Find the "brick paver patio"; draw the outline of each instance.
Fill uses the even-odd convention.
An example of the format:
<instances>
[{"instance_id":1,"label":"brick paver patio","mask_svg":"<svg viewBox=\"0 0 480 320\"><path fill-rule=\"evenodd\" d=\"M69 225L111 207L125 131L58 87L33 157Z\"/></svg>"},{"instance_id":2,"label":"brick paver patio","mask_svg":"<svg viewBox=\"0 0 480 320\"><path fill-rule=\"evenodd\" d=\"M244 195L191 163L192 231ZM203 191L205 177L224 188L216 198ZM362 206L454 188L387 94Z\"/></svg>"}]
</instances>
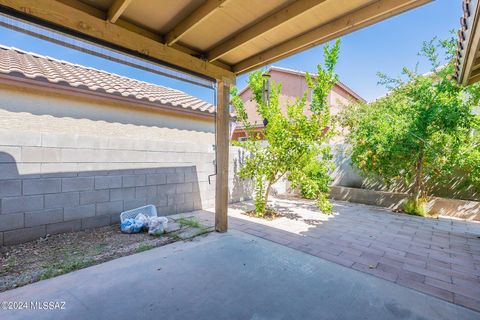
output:
<instances>
[{"instance_id":1,"label":"brick paver patio","mask_svg":"<svg viewBox=\"0 0 480 320\"><path fill-rule=\"evenodd\" d=\"M480 311L480 223L445 218L429 219L395 213L383 208L335 201L334 214L329 216L320 213L311 201L299 199L275 199L271 202L285 216L271 221L249 217L240 213L252 207L250 203L233 204L229 211L229 227L264 238L308 253L341 265L358 270L475 310ZM211 211L199 211L196 216L205 223L212 223L213 215Z\"/></svg>"}]
</instances>

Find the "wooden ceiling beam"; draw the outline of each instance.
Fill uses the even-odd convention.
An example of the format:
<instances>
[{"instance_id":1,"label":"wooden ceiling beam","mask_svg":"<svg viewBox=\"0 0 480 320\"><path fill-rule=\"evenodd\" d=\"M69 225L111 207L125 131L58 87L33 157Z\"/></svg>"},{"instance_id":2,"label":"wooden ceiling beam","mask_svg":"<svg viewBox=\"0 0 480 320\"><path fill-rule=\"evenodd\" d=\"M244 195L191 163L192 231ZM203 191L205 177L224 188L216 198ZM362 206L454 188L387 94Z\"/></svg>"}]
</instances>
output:
<instances>
[{"instance_id":1,"label":"wooden ceiling beam","mask_svg":"<svg viewBox=\"0 0 480 320\"><path fill-rule=\"evenodd\" d=\"M470 77L465 81L465 85L470 85L476 82L480 81L480 75L470 75Z\"/></svg>"},{"instance_id":2,"label":"wooden ceiling beam","mask_svg":"<svg viewBox=\"0 0 480 320\"><path fill-rule=\"evenodd\" d=\"M474 83L480 81L480 31L476 30L473 35L470 49L472 53L471 52L472 57L466 57L465 59L466 67L464 79L463 84L465 85L469 85Z\"/></svg>"},{"instance_id":3,"label":"wooden ceiling beam","mask_svg":"<svg viewBox=\"0 0 480 320\"><path fill-rule=\"evenodd\" d=\"M346 34L370 25L424 4L432 0L378 0L373 3L311 30L297 37L288 40L280 44L242 61L233 66L233 71L238 75L260 67L296 53L339 37Z\"/></svg>"},{"instance_id":4,"label":"wooden ceiling beam","mask_svg":"<svg viewBox=\"0 0 480 320\"><path fill-rule=\"evenodd\" d=\"M470 73L469 78L478 78L480 75L480 68L476 68L478 69L472 69L472 71Z\"/></svg>"},{"instance_id":5,"label":"wooden ceiling beam","mask_svg":"<svg viewBox=\"0 0 480 320\"><path fill-rule=\"evenodd\" d=\"M233 79L234 75L231 71L230 67L224 68L172 47L168 46L134 30L129 29L122 25L116 24L106 23L105 19L91 14L78 8L59 1L43 0L0 0L0 5L44 21L61 27L119 47L127 49L166 64L183 70L214 79Z\"/></svg>"},{"instance_id":6,"label":"wooden ceiling beam","mask_svg":"<svg viewBox=\"0 0 480 320\"><path fill-rule=\"evenodd\" d=\"M132 0L115 0L115 1L109 9L107 15L107 20L112 23L115 23L127 8L130 4L131 4Z\"/></svg>"},{"instance_id":7,"label":"wooden ceiling beam","mask_svg":"<svg viewBox=\"0 0 480 320\"><path fill-rule=\"evenodd\" d=\"M176 42L185 34L190 30L203 21L209 16L222 7L227 0L208 0L195 10L195 11L190 14L183 20L179 23L169 32L165 36L165 41L168 46L172 45Z\"/></svg>"},{"instance_id":8,"label":"wooden ceiling beam","mask_svg":"<svg viewBox=\"0 0 480 320\"><path fill-rule=\"evenodd\" d=\"M238 47L250 41L259 37L269 31L319 5L327 0L303 0L301 1L296 1L289 5L275 12L269 16L254 24L246 29L241 31L235 35L210 50L207 55L207 60L211 62L216 60Z\"/></svg>"},{"instance_id":9,"label":"wooden ceiling beam","mask_svg":"<svg viewBox=\"0 0 480 320\"><path fill-rule=\"evenodd\" d=\"M480 70L480 58L476 57L478 58L475 58L473 63L472 64L471 68L472 72L476 70ZM477 54L478 56L478 53Z\"/></svg>"}]
</instances>

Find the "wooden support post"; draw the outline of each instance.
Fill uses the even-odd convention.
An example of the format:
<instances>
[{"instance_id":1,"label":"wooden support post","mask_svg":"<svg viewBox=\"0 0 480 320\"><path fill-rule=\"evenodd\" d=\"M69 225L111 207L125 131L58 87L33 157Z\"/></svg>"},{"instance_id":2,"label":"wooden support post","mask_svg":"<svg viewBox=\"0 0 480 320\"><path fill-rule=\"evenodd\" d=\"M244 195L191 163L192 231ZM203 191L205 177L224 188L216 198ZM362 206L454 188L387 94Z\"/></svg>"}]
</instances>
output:
<instances>
[{"instance_id":1,"label":"wooden support post","mask_svg":"<svg viewBox=\"0 0 480 320\"><path fill-rule=\"evenodd\" d=\"M229 91L231 83L228 79L217 80L217 98L216 121L216 164L217 168L216 183L215 214L215 229L219 232L226 232L228 228L228 203L229 193L228 188L229 154L229 127L230 113L229 108L230 96Z\"/></svg>"}]
</instances>

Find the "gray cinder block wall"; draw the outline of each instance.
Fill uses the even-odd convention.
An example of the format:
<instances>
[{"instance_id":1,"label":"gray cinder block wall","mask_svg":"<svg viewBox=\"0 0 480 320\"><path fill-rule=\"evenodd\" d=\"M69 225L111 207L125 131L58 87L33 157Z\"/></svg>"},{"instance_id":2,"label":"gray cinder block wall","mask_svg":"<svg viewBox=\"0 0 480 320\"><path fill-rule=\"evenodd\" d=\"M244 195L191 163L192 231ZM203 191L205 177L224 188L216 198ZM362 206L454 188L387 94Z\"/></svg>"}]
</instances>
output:
<instances>
[{"instance_id":1,"label":"gray cinder block wall","mask_svg":"<svg viewBox=\"0 0 480 320\"><path fill-rule=\"evenodd\" d=\"M120 212L147 204L154 204L160 216L214 207L215 187L215 175L208 183L208 175L213 174L215 154L211 145L138 140L112 137L100 137L63 134L0 130L0 244L9 245L39 238L46 235L80 230L117 223ZM231 202L248 198L249 189L243 182L235 178L235 170L230 170ZM232 149L230 157L233 168L238 156L238 150Z\"/></svg>"},{"instance_id":2,"label":"gray cinder block wall","mask_svg":"<svg viewBox=\"0 0 480 320\"><path fill-rule=\"evenodd\" d=\"M155 141L134 140L110 137L99 137L18 131L0 131L0 238L5 245L33 239L49 234L79 230L118 222L120 212L147 204L155 204L160 215L165 215L190 211L213 205L214 187L206 182L206 175L212 173L214 154L207 146Z\"/></svg>"}]
</instances>

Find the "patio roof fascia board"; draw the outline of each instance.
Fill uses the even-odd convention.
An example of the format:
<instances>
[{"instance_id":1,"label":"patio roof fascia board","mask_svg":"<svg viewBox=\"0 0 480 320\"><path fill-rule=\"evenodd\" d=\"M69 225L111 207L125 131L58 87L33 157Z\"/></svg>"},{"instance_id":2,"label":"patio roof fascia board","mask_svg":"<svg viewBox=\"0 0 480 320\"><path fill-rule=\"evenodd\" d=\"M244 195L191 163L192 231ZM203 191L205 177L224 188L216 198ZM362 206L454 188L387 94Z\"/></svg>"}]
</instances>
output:
<instances>
[{"instance_id":1,"label":"patio roof fascia board","mask_svg":"<svg viewBox=\"0 0 480 320\"><path fill-rule=\"evenodd\" d=\"M235 76L232 71L191 55L180 50L166 45L119 24L113 24L97 16L89 13L75 6L56 1L42 0L0 0L0 8L11 9L27 21L30 16L39 19L35 23L40 25L44 23L52 25L63 30L67 33L84 35L99 42L103 42L124 50L126 49L136 53L140 56L147 56L160 62L188 72L193 73L199 76L217 80L228 79L233 79Z\"/></svg>"},{"instance_id":2,"label":"patio roof fascia board","mask_svg":"<svg viewBox=\"0 0 480 320\"><path fill-rule=\"evenodd\" d=\"M432 1L433 0L379 0L362 8L326 23L292 39L288 40L261 53L246 59L234 65L233 70L235 74L239 75L294 54L307 49L376 23L385 19L399 14Z\"/></svg>"},{"instance_id":3,"label":"patio roof fascia board","mask_svg":"<svg viewBox=\"0 0 480 320\"><path fill-rule=\"evenodd\" d=\"M132 1L133 0L115 0L115 1L111 6L108 11L107 16L107 20L112 23L115 23L127 8L128 6Z\"/></svg>"},{"instance_id":4,"label":"patio roof fascia board","mask_svg":"<svg viewBox=\"0 0 480 320\"><path fill-rule=\"evenodd\" d=\"M183 35L200 23L217 10L221 8L224 4L231 0L208 0L190 14L183 20L177 24L174 28L165 35L165 43L170 46L177 42Z\"/></svg>"},{"instance_id":5,"label":"patio roof fascia board","mask_svg":"<svg viewBox=\"0 0 480 320\"><path fill-rule=\"evenodd\" d=\"M466 19L466 30L460 32L465 38L463 42L463 49L458 52L459 56L458 75L458 81L464 85L469 85L479 80L479 76L471 75L478 61L477 53L480 48L480 27L479 23L480 15L480 4L478 0L473 0L467 5L469 6L470 14Z\"/></svg>"},{"instance_id":6,"label":"patio roof fascia board","mask_svg":"<svg viewBox=\"0 0 480 320\"><path fill-rule=\"evenodd\" d=\"M259 37L267 32L313 8L325 2L327 0L303 0L294 2L286 7L276 11L272 14L244 30L239 32L208 51L207 60L211 62L216 60L242 45L250 41Z\"/></svg>"}]
</instances>

